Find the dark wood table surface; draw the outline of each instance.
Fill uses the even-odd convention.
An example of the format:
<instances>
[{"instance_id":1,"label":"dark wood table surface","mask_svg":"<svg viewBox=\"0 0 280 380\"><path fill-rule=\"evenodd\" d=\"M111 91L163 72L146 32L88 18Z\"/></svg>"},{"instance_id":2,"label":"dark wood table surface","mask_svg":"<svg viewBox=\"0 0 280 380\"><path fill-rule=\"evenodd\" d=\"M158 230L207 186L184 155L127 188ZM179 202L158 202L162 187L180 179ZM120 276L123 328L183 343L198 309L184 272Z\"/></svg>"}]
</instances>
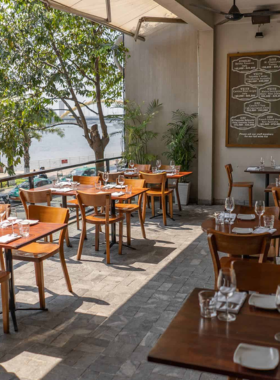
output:
<instances>
[{"instance_id":1,"label":"dark wood table surface","mask_svg":"<svg viewBox=\"0 0 280 380\"><path fill-rule=\"evenodd\" d=\"M240 311L237 315L236 321L228 323L218 320L218 318L206 319L200 317L200 312L198 298L198 294L200 290L206 290L195 288L167 329L150 352L148 356L148 361L207 372L252 380L260 379L265 380L277 379L280 380L280 365L275 370L265 371L250 370L233 362L234 352L240 343L244 343L272 347L280 349L280 343L274 339L274 335L280 331L280 315L277 310L273 311L262 310L248 305L248 297Z\"/></svg>"},{"instance_id":2,"label":"dark wood table surface","mask_svg":"<svg viewBox=\"0 0 280 380\"><path fill-rule=\"evenodd\" d=\"M30 233L28 237L22 237L13 241L9 243L0 243L0 247L4 249L5 251L6 270L10 272L11 276L9 282L9 307L13 322L15 331L18 331L15 311L16 312L17 308L16 307L14 287L13 262L12 253L12 249L18 249L38 240L43 238L60 230L67 227L67 224L51 223L46 223L40 222L30 227ZM0 228L0 237L12 233L12 227L3 228L5 229ZM15 233L19 233L17 223L14 226ZM24 310L23 308L18 310Z\"/></svg>"},{"instance_id":3,"label":"dark wood table surface","mask_svg":"<svg viewBox=\"0 0 280 380\"><path fill-rule=\"evenodd\" d=\"M248 170L248 168L244 171L252 174L264 174L265 176L265 185L264 189L265 189L269 186L270 182L269 178L270 174L280 174L280 169L276 169L271 167L264 167L264 169L258 170ZM269 206L269 193L272 191L265 191L265 202L266 206Z\"/></svg>"},{"instance_id":4,"label":"dark wood table surface","mask_svg":"<svg viewBox=\"0 0 280 380\"><path fill-rule=\"evenodd\" d=\"M251 221L247 221L241 220L236 218L233 225L226 224L222 225L215 225L215 218L211 217L203 221L201 227L205 233L208 229L212 229L223 232L230 233L234 227L245 228L253 228L258 226L259 218L257 214L255 220ZM280 224L279 215L280 209L277 207L266 207L265 215L275 215L274 226L276 230L271 236L273 239L280 237ZM236 206L232 213L239 214L255 214L253 207L243 206ZM235 232L231 234L236 235ZM263 220L262 225L263 227Z\"/></svg>"}]
</instances>

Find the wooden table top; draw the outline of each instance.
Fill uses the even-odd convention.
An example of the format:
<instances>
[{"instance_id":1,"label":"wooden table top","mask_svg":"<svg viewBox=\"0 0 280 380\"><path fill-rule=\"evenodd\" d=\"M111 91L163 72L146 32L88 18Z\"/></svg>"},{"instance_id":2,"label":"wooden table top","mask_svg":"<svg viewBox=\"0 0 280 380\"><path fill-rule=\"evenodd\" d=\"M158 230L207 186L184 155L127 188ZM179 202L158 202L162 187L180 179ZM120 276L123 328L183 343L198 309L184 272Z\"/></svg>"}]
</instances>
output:
<instances>
[{"instance_id":1,"label":"wooden table top","mask_svg":"<svg viewBox=\"0 0 280 380\"><path fill-rule=\"evenodd\" d=\"M242 343L273 347L280 349L280 343L274 339L274 335L280 331L280 315L278 311L264 311L248 305L248 297L239 313L237 315L236 321L228 323L218 320L218 318L206 319L200 317L200 312L198 298L199 291L204 289L194 289L187 300L148 356L149 361L163 364L192 369L246 379L252 380L261 379L263 380L280 379L280 364L275 370L269 371L261 371L251 370L234 363L233 358L234 353L238 345Z\"/></svg>"},{"instance_id":2,"label":"wooden table top","mask_svg":"<svg viewBox=\"0 0 280 380\"><path fill-rule=\"evenodd\" d=\"M248 168L244 171L246 172L254 174L280 174L280 166L279 169L277 169L270 167L264 167L264 169L258 170L248 170Z\"/></svg>"},{"instance_id":3,"label":"wooden table top","mask_svg":"<svg viewBox=\"0 0 280 380\"><path fill-rule=\"evenodd\" d=\"M215 225L215 218L211 217L202 222L201 228L205 233L208 229L212 229L223 232L230 233L234 227L245 228L253 228L257 226L259 222L259 218L256 214L256 219L252 221L248 221L240 220L236 218L234 224L230 225L229 224L221 225ZM266 207L265 215L275 215L274 227L276 230L272 235L271 233L272 238L276 238L280 237L280 224L279 215L280 209L277 207ZM255 214L254 207L242 206L236 206L232 213L239 214ZM237 234L231 233L235 236ZM263 226L263 221L262 224Z\"/></svg>"},{"instance_id":4,"label":"wooden table top","mask_svg":"<svg viewBox=\"0 0 280 380\"><path fill-rule=\"evenodd\" d=\"M111 193L122 191L126 189L111 188L113 189L104 189L102 186L101 190L96 190L94 186L90 185L84 185L80 184L77 189L79 191L85 192L91 194L95 194L100 192L100 191L113 194ZM121 196L115 197L117 196L112 196L113 201L114 200L128 200L133 198L149 190L148 188L132 188L132 194L125 194ZM68 192L62 192L58 190L59 191L52 191L53 196L54 195L69 196L76 196L76 190L72 190ZM52 184L44 186L38 188L30 189L33 191L38 191L53 188Z\"/></svg>"},{"instance_id":5,"label":"wooden table top","mask_svg":"<svg viewBox=\"0 0 280 380\"><path fill-rule=\"evenodd\" d=\"M23 237L13 241L9 243L0 243L0 247L8 249L18 249L26 245L42 238L58 231L62 229L67 227L67 224L57 223L46 223L40 222L30 227L30 235L27 237ZM4 229L0 228L0 237L12 233L12 227L8 227ZM14 226L15 233L18 233L18 226L16 223Z\"/></svg>"}]
</instances>

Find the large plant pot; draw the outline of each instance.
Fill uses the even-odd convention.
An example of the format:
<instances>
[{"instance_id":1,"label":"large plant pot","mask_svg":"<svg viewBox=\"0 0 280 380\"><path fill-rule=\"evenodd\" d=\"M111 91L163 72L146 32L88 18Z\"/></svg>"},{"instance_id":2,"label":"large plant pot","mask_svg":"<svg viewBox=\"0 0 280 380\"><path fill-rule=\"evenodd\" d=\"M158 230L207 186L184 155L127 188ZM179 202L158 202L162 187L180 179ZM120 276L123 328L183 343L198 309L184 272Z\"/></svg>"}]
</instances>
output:
<instances>
[{"instance_id":1,"label":"large plant pot","mask_svg":"<svg viewBox=\"0 0 280 380\"><path fill-rule=\"evenodd\" d=\"M181 204L182 205L187 205L189 202L190 193L191 183L189 182L185 183L179 183L178 187ZM177 198L175 192L175 204L178 204Z\"/></svg>"}]
</instances>

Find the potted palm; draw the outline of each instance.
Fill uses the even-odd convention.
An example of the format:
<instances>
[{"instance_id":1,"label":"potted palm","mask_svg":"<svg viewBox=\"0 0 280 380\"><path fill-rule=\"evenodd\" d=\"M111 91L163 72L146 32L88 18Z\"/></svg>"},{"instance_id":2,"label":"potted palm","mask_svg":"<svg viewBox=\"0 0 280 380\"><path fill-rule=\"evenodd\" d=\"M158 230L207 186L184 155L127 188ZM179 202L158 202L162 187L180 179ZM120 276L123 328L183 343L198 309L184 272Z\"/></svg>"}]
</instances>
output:
<instances>
[{"instance_id":1,"label":"potted palm","mask_svg":"<svg viewBox=\"0 0 280 380\"><path fill-rule=\"evenodd\" d=\"M189 171L192 162L196 156L197 137L193 125L194 121L197 117L197 113L189 114L181 110L173 111L172 122L168 124L169 130L162 136L168 148L168 151L164 153L170 160L174 160L176 165L181 165L181 171ZM179 191L180 199L182 204L188 204L191 185L184 176L179 183Z\"/></svg>"}]
</instances>

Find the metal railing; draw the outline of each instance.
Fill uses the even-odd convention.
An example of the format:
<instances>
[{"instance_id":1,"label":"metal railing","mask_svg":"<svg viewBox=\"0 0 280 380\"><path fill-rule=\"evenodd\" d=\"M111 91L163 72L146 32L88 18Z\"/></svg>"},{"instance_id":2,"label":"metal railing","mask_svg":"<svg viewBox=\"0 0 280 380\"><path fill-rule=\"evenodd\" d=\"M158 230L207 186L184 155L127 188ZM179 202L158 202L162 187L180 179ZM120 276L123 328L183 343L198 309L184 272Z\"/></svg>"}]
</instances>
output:
<instances>
[{"instance_id":1,"label":"metal railing","mask_svg":"<svg viewBox=\"0 0 280 380\"><path fill-rule=\"evenodd\" d=\"M55 168L33 172L11 176L0 178L0 183L12 181L17 179L28 178L31 190L33 187L34 189L34 177L36 177L41 174L46 174L48 173L61 171L62 169L61 167L56 167L58 168ZM122 156L118 156L116 157L106 158L97 160L89 161L82 163L72 165L64 166L63 166L63 170L89 165L87 164L100 164L105 163L106 165L106 169L109 173L110 171L110 161L121 159L122 159Z\"/></svg>"}]
</instances>

